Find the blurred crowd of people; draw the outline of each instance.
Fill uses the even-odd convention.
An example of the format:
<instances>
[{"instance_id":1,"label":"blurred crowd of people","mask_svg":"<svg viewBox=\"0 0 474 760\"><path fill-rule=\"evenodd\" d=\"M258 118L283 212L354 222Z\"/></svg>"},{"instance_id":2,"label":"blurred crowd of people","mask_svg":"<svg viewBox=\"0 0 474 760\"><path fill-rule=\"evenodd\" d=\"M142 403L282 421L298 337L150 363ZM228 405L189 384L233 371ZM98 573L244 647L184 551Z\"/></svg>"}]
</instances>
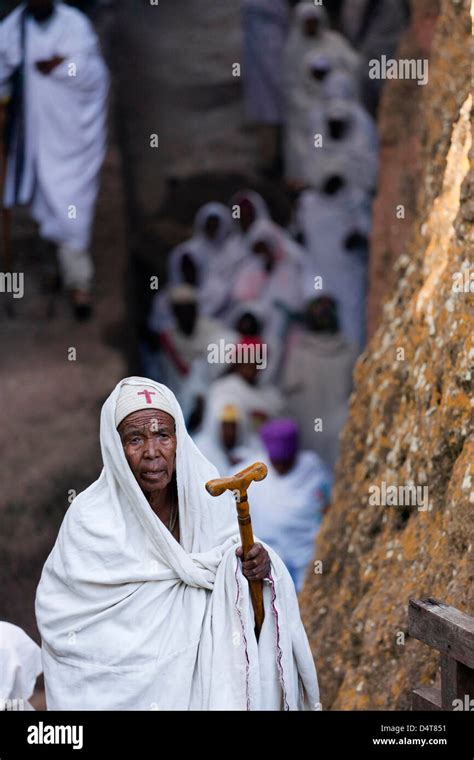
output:
<instances>
[{"instance_id":1,"label":"blurred crowd of people","mask_svg":"<svg viewBox=\"0 0 474 760\"><path fill-rule=\"evenodd\" d=\"M268 477L252 490L252 513L256 535L276 549L290 570L299 591L314 550L314 540L329 502L334 468L338 455L339 435L346 419L354 363L365 343L365 309L371 205L377 183L378 143L374 117L379 91L364 75L366 57L392 49L407 19L398 1L328 3L300 2L293 5L285 0L242 0L244 102L248 118L255 127L261 175L285 188L294 209L287 229L275 223L265 197L251 189L242 189L225 203L207 202L196 215L193 235L169 253L167 283L154 297L148 320L149 342L143 346L143 373L174 389L196 444L222 475L230 474L261 458L270 465Z\"/></svg>"},{"instance_id":2,"label":"blurred crowd of people","mask_svg":"<svg viewBox=\"0 0 474 760\"><path fill-rule=\"evenodd\" d=\"M327 508L341 430L346 418L354 362L365 344L365 311L372 198L377 186L378 144L375 120L381 82L368 79L368 62L373 56L392 53L408 17L405 0L349 0L341 1L241 0L243 100L248 120L255 128L259 173L268 185L274 182L291 200L292 216L286 228L277 224L263 195L244 187L226 202L207 202L197 213L192 236L168 253L167 276L152 301L142 353L141 373L173 389L197 444L224 476L260 456L270 463L269 477L256 488L255 521L260 538L272 544L280 553L300 587L322 514ZM77 318L90 317L93 268L89 249L100 167L105 155L108 75L91 22L74 8L49 0L27 0L3 21L0 31L0 84L8 105L4 207L29 203L43 239L56 244L62 285L70 291ZM97 3L83 2L88 11Z\"/></svg>"}]
</instances>

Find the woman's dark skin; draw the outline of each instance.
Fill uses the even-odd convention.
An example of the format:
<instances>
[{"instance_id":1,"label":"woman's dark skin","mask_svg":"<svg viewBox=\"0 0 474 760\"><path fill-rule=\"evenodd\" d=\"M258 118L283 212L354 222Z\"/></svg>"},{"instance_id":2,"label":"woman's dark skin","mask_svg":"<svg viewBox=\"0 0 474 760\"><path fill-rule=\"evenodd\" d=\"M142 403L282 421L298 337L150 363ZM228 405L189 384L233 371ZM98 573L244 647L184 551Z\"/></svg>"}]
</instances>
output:
<instances>
[{"instance_id":1,"label":"woman's dark skin","mask_svg":"<svg viewBox=\"0 0 474 760\"><path fill-rule=\"evenodd\" d=\"M154 512L165 525L169 526L172 517L174 500L177 496L175 489L176 437L174 419L167 413L153 408L135 412L127 416L120 424L118 428L127 461L137 482ZM242 565L243 574L250 580L263 580L270 572L270 560L267 552L261 544L256 543L251 549ZM171 535L179 542L179 518ZM242 557L242 546L236 550L237 556Z\"/></svg>"}]
</instances>

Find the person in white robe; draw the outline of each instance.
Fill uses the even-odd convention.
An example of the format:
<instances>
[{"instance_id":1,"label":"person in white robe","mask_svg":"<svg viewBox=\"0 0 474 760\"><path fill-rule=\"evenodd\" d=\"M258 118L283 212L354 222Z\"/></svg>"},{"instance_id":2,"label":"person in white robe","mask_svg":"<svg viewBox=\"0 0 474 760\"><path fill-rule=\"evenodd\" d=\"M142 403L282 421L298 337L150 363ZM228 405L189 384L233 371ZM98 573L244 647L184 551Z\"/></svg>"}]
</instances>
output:
<instances>
[{"instance_id":1,"label":"person in white robe","mask_svg":"<svg viewBox=\"0 0 474 760\"><path fill-rule=\"evenodd\" d=\"M39 646L19 627L8 622L0 621L0 711L7 710L25 710L30 711L34 709L29 701L33 695L37 679L42 673L41 651Z\"/></svg>"},{"instance_id":2,"label":"person in white robe","mask_svg":"<svg viewBox=\"0 0 474 760\"><path fill-rule=\"evenodd\" d=\"M204 313L211 316L218 316L224 319L228 318L231 308L230 297L233 284L243 262L248 255L247 238L250 229L257 220L270 218L268 206L260 194L252 190L241 190L230 199L229 204L232 216L236 223L233 233L229 235L220 250L213 259L213 265L209 269L201 294L201 301Z\"/></svg>"},{"instance_id":3,"label":"person in white robe","mask_svg":"<svg viewBox=\"0 0 474 760\"><path fill-rule=\"evenodd\" d=\"M266 348L266 367L260 378L260 386L275 385L280 370L285 347L285 343L282 339L292 323L294 312L283 304L282 300L278 302L284 329L282 337L277 334L272 337L266 329L266 325L269 315L267 305L254 299L250 301L240 301L234 305L227 320L230 327L238 332L241 340L254 339L264 340Z\"/></svg>"},{"instance_id":4,"label":"person in white robe","mask_svg":"<svg viewBox=\"0 0 474 760\"><path fill-rule=\"evenodd\" d=\"M106 123L109 76L99 48L98 39L89 20L81 12L62 3L51 0L28 0L13 11L0 26L0 85L3 95L11 94L7 138L7 166L3 202L7 209L17 204L30 206L33 218L38 222L41 238L57 245L58 262L64 288L70 292L77 318L90 317L93 265L90 250L94 214L99 185L99 174L106 151Z\"/></svg>"},{"instance_id":5,"label":"person in white robe","mask_svg":"<svg viewBox=\"0 0 474 760\"><path fill-rule=\"evenodd\" d=\"M243 85L244 103L248 121L257 127L257 149L258 163L263 172L278 173L281 160L279 156L281 146L281 127L284 116L283 70L283 53L289 26L290 11L288 0L242 0L243 54Z\"/></svg>"},{"instance_id":6,"label":"person in white robe","mask_svg":"<svg viewBox=\"0 0 474 760\"><path fill-rule=\"evenodd\" d=\"M241 414L236 404L226 404L220 410L214 409L213 414L207 416L205 428L201 429L199 433L193 436L194 441L201 452L217 469L221 476L233 474L240 468L240 463L252 460L257 461L260 448L257 436L249 432L245 416Z\"/></svg>"},{"instance_id":7,"label":"person in white robe","mask_svg":"<svg viewBox=\"0 0 474 760\"><path fill-rule=\"evenodd\" d=\"M294 184L302 181L301 157L298 149L302 140L306 140L309 113L323 98L323 82L331 70L342 69L358 77L360 61L357 54L342 35L329 29L326 11L322 6L316 6L310 2L300 2L295 7L293 13L293 21L285 52L284 72L285 106L286 111L284 145L285 176L288 182Z\"/></svg>"},{"instance_id":8,"label":"person in white robe","mask_svg":"<svg viewBox=\"0 0 474 760\"><path fill-rule=\"evenodd\" d=\"M259 432L265 449L261 456L262 460L268 464L268 474L258 492L252 495L252 521L255 532L279 554L292 576L297 592L301 590L308 567L315 554L315 540L325 510L329 503L331 487L331 476L320 457L313 451L300 449L297 423L291 419L276 419L263 425Z\"/></svg>"},{"instance_id":9,"label":"person in white robe","mask_svg":"<svg viewBox=\"0 0 474 760\"><path fill-rule=\"evenodd\" d=\"M248 256L242 265L232 291L232 300L236 303L244 303L247 307L253 304L263 313L265 329L263 337L275 343L276 339L284 342L288 325L288 313L297 309L301 304L301 278L304 256L299 246L277 225L267 220L262 220L255 223L249 232L247 241L248 249Z\"/></svg>"},{"instance_id":10,"label":"person in white robe","mask_svg":"<svg viewBox=\"0 0 474 760\"><path fill-rule=\"evenodd\" d=\"M172 286L179 285L184 283L182 260L184 254L191 253L198 270L197 277L197 286L202 285L205 280L208 269L212 266L215 257L219 255L222 248L232 231L234 226L230 210L224 204L216 202L210 202L203 205L196 214L194 225L194 233L192 237L177 246L170 254L168 266L168 284Z\"/></svg>"},{"instance_id":11,"label":"person in white robe","mask_svg":"<svg viewBox=\"0 0 474 760\"><path fill-rule=\"evenodd\" d=\"M305 190L299 197L296 210L296 225L302 236L308 253L303 280L304 296L308 299L317 295L329 295L337 300L341 330L349 342L362 351L366 341L366 305L368 261L368 241L370 233L371 217L370 202L365 192L350 185L342 174L327 176L319 189Z\"/></svg>"},{"instance_id":12,"label":"person in white robe","mask_svg":"<svg viewBox=\"0 0 474 760\"><path fill-rule=\"evenodd\" d=\"M348 41L339 33L330 29L327 12L322 5L316 5L310 0L303 0L294 6L290 31L285 50L284 72L285 86L291 95L291 90L300 85L303 71L309 53L325 56L330 60L334 67L339 67L354 73L359 70L359 57Z\"/></svg>"},{"instance_id":13,"label":"person in white robe","mask_svg":"<svg viewBox=\"0 0 474 760\"><path fill-rule=\"evenodd\" d=\"M339 454L339 437L347 417L349 398L352 391L352 373L358 354L357 348L350 344L339 328L337 305L333 299L327 296L313 297L307 305L305 312L304 329L296 328L290 338L281 387L286 400L288 414L296 420L299 426L301 447L305 449L315 451L332 474Z\"/></svg>"},{"instance_id":14,"label":"person in white robe","mask_svg":"<svg viewBox=\"0 0 474 760\"><path fill-rule=\"evenodd\" d=\"M160 344L160 365L161 375L158 379L173 390L181 406L187 424L196 407L206 395L209 386L224 370L223 366L209 361L209 353L221 340L226 344L237 343L238 335L219 320L201 314L198 290L188 285L179 285L170 289L168 295L174 321L173 325L166 330L161 329L156 336Z\"/></svg>"},{"instance_id":15,"label":"person in white robe","mask_svg":"<svg viewBox=\"0 0 474 760\"><path fill-rule=\"evenodd\" d=\"M357 86L353 75L337 69L329 74L323 86L324 99L309 114L306 139L301 149L302 157L302 177L310 187L319 187L324 177L330 174L343 173L351 185L362 189L370 195L374 194L377 182L378 164L378 135L374 120L358 102Z\"/></svg>"},{"instance_id":16,"label":"person in white robe","mask_svg":"<svg viewBox=\"0 0 474 760\"><path fill-rule=\"evenodd\" d=\"M280 414L284 408L284 400L282 394L276 386L265 383L265 375L269 369L266 343L259 337L249 337L241 338L238 345L234 363L227 374L214 381L209 388L206 400L206 405L201 429L206 430L213 426L221 411L227 405L232 404L237 406L246 430L251 434L256 432L263 422Z\"/></svg>"},{"instance_id":17,"label":"person in white robe","mask_svg":"<svg viewBox=\"0 0 474 760\"><path fill-rule=\"evenodd\" d=\"M215 261L222 255L222 251L235 228L230 211L225 205L217 202L211 202L202 206L197 213L194 222L194 233L192 237L182 242L170 252L167 267L167 278L166 287L158 292L152 300L148 322L151 331L157 333L173 328L175 323L169 298L169 289L181 285L188 285L197 289L200 297L201 307L206 310L206 284L209 272L213 270Z\"/></svg>"},{"instance_id":18,"label":"person in white robe","mask_svg":"<svg viewBox=\"0 0 474 760\"><path fill-rule=\"evenodd\" d=\"M168 387L134 376L120 381L102 407L100 430L103 470L98 480L75 498L66 513L56 543L44 566L36 597L36 615L41 636L47 706L51 710L288 710L321 709L316 671L289 573L276 553L257 542L244 560L240 549L234 498L229 491L214 500L205 489L206 482L219 474L189 438L178 402ZM247 578L263 580L265 619L257 642Z\"/></svg>"}]
</instances>

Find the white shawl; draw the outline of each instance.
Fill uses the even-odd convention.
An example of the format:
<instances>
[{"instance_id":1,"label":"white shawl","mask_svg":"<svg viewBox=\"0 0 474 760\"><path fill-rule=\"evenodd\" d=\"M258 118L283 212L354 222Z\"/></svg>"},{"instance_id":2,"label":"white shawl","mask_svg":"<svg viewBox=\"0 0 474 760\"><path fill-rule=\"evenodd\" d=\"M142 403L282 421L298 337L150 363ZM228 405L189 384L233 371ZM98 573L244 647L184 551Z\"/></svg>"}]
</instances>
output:
<instances>
[{"instance_id":1,"label":"white shawl","mask_svg":"<svg viewBox=\"0 0 474 760\"><path fill-rule=\"evenodd\" d=\"M319 187L324 178L332 174L343 174L351 185L362 189L369 193L373 193L376 186L378 169L378 138L376 125L372 117L359 103L356 85L353 75L337 69L329 74L323 86L324 100L311 110L309 114L306 136L302 131L300 138L299 159L301 167L301 175L307 183L313 187ZM336 140L332 138L329 130L328 121L331 117L342 118L351 125L343 139ZM317 135L321 135L322 147L315 147L314 140Z\"/></svg>"},{"instance_id":2,"label":"white shawl","mask_svg":"<svg viewBox=\"0 0 474 760\"><path fill-rule=\"evenodd\" d=\"M36 681L42 671L40 647L21 629L17 626L7 622L0 621L0 711L6 709L9 701L16 700L22 702L22 710L34 710L27 700L33 695Z\"/></svg>"},{"instance_id":3,"label":"white shawl","mask_svg":"<svg viewBox=\"0 0 474 760\"><path fill-rule=\"evenodd\" d=\"M187 433L179 404L167 387L142 378L129 378L127 382L152 385L165 394L175 413L177 442L176 462L181 540L179 544L151 509L128 466L114 421L116 403L122 382L118 384L103 406L101 417L101 444L104 467L99 479L75 499L66 515L56 543L45 565L37 593L36 610L41 637L48 709L154 709L173 710L320 709L316 672L289 573L277 555L271 551L271 577L264 583L265 619L258 645L254 635L248 585L235 554L238 538L234 504L230 493L213 500L204 489L205 481L217 476L217 470L203 457Z\"/></svg>"}]
</instances>

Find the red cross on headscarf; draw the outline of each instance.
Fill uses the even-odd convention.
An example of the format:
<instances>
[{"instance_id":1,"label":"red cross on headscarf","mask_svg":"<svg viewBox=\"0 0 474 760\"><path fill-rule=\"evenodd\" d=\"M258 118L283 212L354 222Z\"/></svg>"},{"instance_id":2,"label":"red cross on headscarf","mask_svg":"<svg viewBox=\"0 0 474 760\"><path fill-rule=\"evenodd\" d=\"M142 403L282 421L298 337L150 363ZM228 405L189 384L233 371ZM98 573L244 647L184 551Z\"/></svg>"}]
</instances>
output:
<instances>
[{"instance_id":1,"label":"red cross on headscarf","mask_svg":"<svg viewBox=\"0 0 474 760\"><path fill-rule=\"evenodd\" d=\"M152 391L144 390L142 391L137 393L137 395L144 395L147 404L151 404L152 402L152 395L156 395L156 392Z\"/></svg>"}]
</instances>

